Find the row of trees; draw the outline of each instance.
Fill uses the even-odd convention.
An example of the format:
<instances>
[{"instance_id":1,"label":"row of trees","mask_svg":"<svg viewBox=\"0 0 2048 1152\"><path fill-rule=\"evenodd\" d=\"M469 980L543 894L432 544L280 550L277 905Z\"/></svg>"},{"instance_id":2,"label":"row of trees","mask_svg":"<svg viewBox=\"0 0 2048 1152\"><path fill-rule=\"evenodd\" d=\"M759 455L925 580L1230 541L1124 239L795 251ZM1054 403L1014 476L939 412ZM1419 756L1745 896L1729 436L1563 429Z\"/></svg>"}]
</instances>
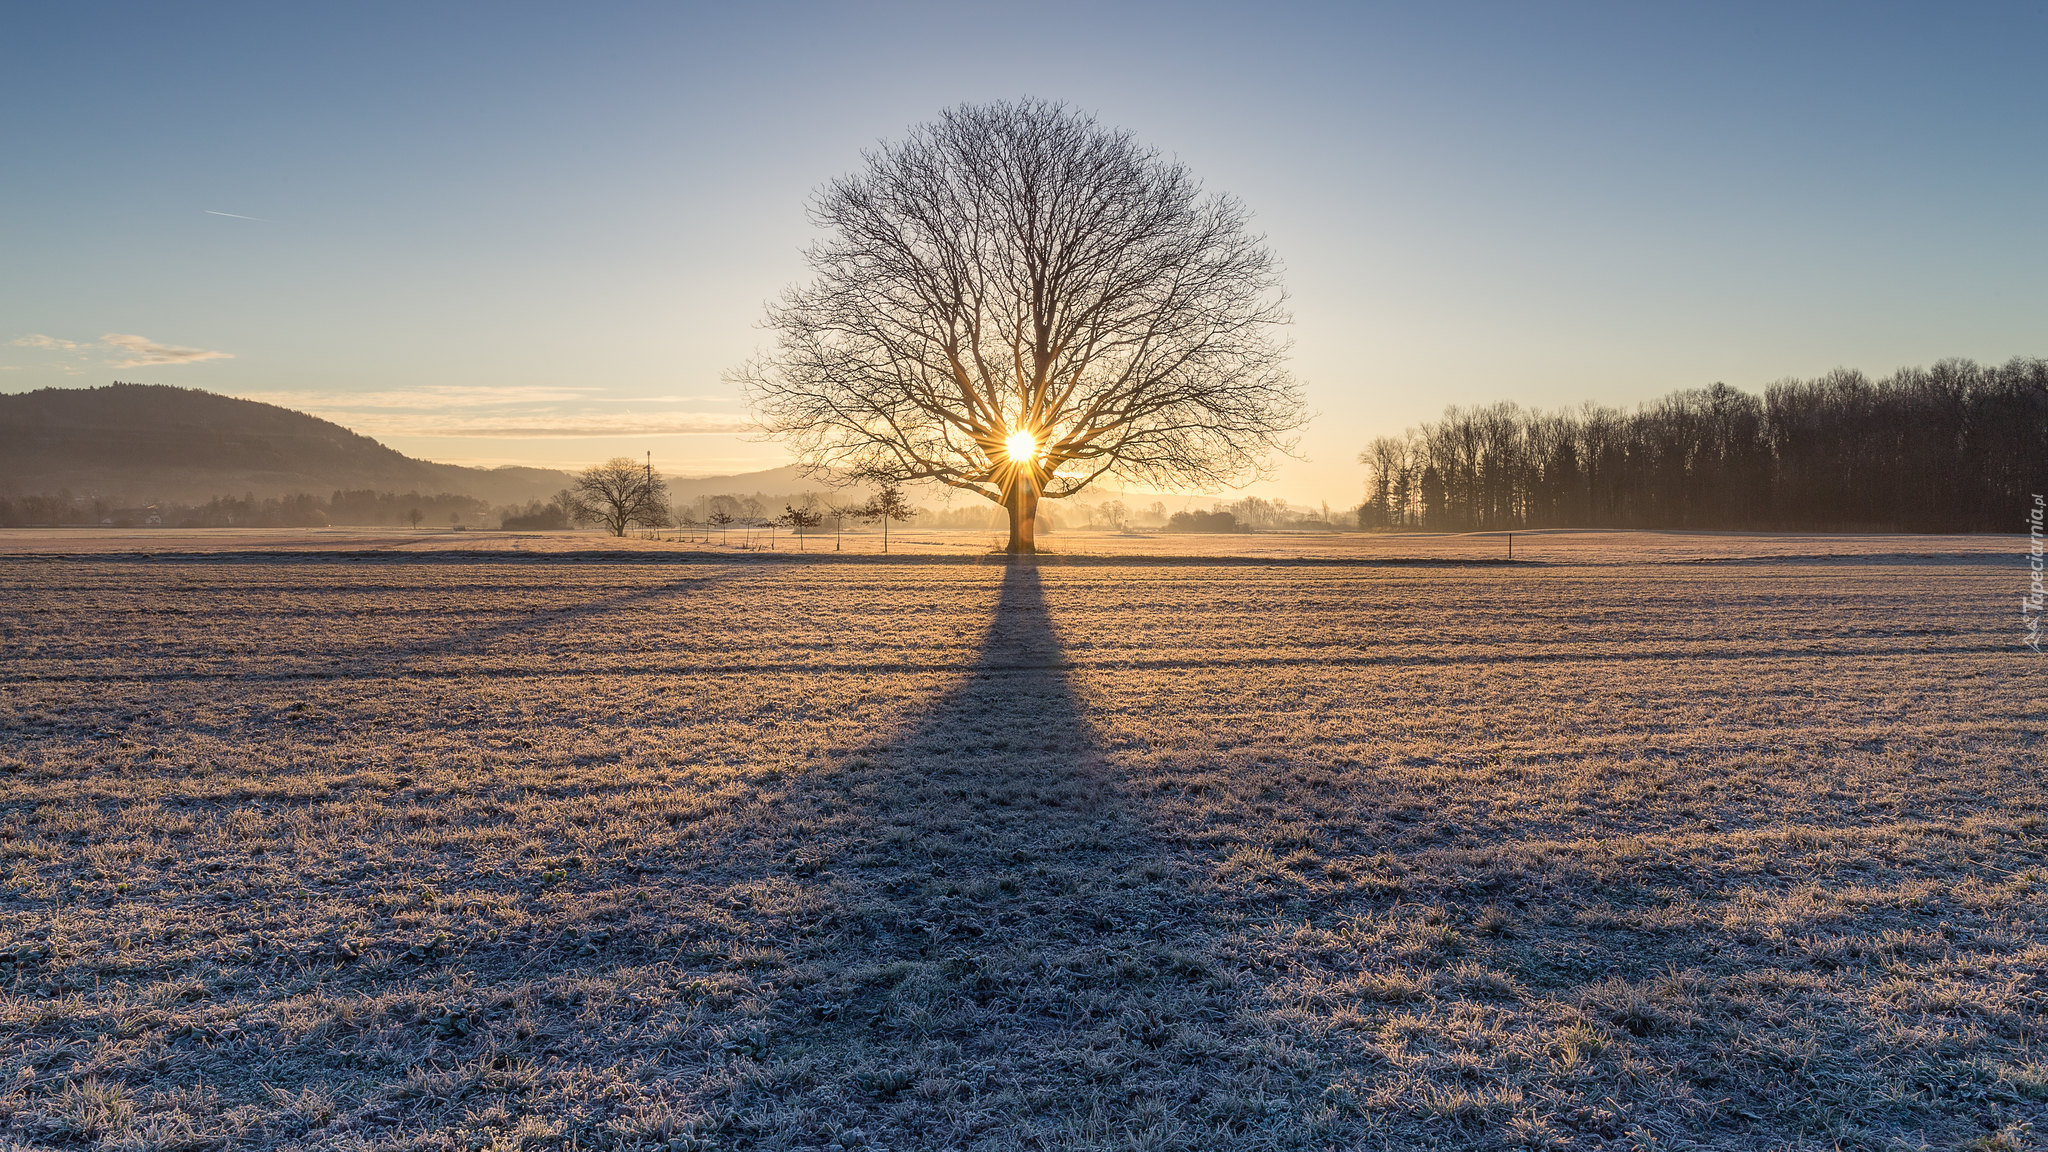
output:
<instances>
[{"instance_id":1,"label":"row of trees","mask_svg":"<svg viewBox=\"0 0 2048 1152\"><path fill-rule=\"evenodd\" d=\"M2048 491L2048 361L2020 358L1992 368L1957 359L1875 380L1845 369L1810 381L1783 380L1756 397L1722 384L1672 395L1631 413L1589 404L1575 411L1541 412L1506 403L1476 409L1448 408L1441 420L1372 443L1360 457L1369 468L1367 499L1358 512L1359 527L1470 530L1551 527L1956 531L2011 530L2015 511L2030 492Z\"/></svg>"},{"instance_id":2,"label":"row of trees","mask_svg":"<svg viewBox=\"0 0 2048 1152\"><path fill-rule=\"evenodd\" d=\"M480 523L490 515L491 507L486 501L466 495L443 493L428 495L416 492L396 493L362 489L335 491L328 500L327 515L332 523L358 525L436 524Z\"/></svg>"},{"instance_id":3,"label":"row of trees","mask_svg":"<svg viewBox=\"0 0 2048 1152\"><path fill-rule=\"evenodd\" d=\"M349 525L450 524L481 521L490 510L483 500L456 494L397 493L353 490L337 491L325 499L307 492L275 497L221 496L199 504L164 502L142 505L119 504L101 497L75 495L69 491L0 497L0 528L91 526L214 528L289 528Z\"/></svg>"},{"instance_id":4,"label":"row of trees","mask_svg":"<svg viewBox=\"0 0 2048 1152\"><path fill-rule=\"evenodd\" d=\"M708 543L710 531L719 531L721 543L726 542L732 528L767 528L771 535L777 527L789 530L797 539L801 550L806 534L816 532L828 518L834 523L835 551L840 547L846 522L880 524L883 530L883 551L888 552L890 524L906 522L922 513L903 496L900 486L886 484L879 493L862 503L822 501L814 495L807 495L795 503L785 504L780 512L772 516L740 517L729 511L724 499L713 497L710 510L702 519L681 518L680 525L702 530Z\"/></svg>"},{"instance_id":5,"label":"row of trees","mask_svg":"<svg viewBox=\"0 0 2048 1152\"><path fill-rule=\"evenodd\" d=\"M1174 513L1165 520L1163 527L1170 532L1216 532L1225 533L1271 531L1339 531L1327 502L1316 509L1291 507L1285 499L1268 500L1257 497L1247 497L1227 504L1217 504L1207 511L1191 509Z\"/></svg>"},{"instance_id":6,"label":"row of trees","mask_svg":"<svg viewBox=\"0 0 2048 1152\"><path fill-rule=\"evenodd\" d=\"M558 516L570 522L594 522L620 537L632 526L654 529L681 526L720 531L722 541L736 523L752 527L785 527L797 535L800 544L805 533L817 530L830 515L841 527L847 518L882 524L886 552L890 523L908 521L919 513L903 495L900 485L884 484L876 495L861 503L827 503L810 496L786 505L773 516L760 515L759 499L722 496L699 498L705 508L701 517L677 516L671 506L666 479L648 464L620 456L578 474L571 487L558 494L550 508L532 510L529 520Z\"/></svg>"},{"instance_id":7,"label":"row of trees","mask_svg":"<svg viewBox=\"0 0 2048 1152\"><path fill-rule=\"evenodd\" d=\"M831 520L837 532L848 522L882 524L886 538L889 524L920 516L934 528L984 529L996 526L989 510L972 507L932 510L913 508L899 484L882 484L877 495L866 499L808 494L779 507L765 495L700 494L684 509L672 506L666 479L648 463L620 456L583 472L549 503L536 502L503 520L506 529L550 529L592 522L619 536L634 527L653 529L681 527L718 532L724 541L733 527L787 529L801 537ZM1161 501L1135 512L1119 499L1072 505L1074 524L1097 529L1122 530L1138 525L1176 531L1237 531L1332 528L1330 507L1296 509L1283 500L1247 497L1207 512L1168 512Z\"/></svg>"}]
</instances>

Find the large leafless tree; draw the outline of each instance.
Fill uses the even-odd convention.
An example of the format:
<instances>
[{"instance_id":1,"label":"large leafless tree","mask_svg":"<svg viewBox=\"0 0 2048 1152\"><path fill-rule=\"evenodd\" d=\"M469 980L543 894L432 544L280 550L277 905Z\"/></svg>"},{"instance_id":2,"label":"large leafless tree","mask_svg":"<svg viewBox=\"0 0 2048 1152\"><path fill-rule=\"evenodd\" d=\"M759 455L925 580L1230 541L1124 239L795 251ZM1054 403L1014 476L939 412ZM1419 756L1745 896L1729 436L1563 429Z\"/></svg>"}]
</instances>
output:
<instances>
[{"instance_id":1,"label":"large leafless tree","mask_svg":"<svg viewBox=\"0 0 2048 1152\"><path fill-rule=\"evenodd\" d=\"M1037 502L1072 495L1105 476L1168 487L1210 487L1257 475L1303 419L1298 389L1284 366L1286 316L1276 262L1236 199L1205 193L1186 167L1059 103L1025 102L959 107L866 155L864 169L828 184L813 198L812 218L827 235L806 252L815 277L768 307L775 348L737 371L766 429L790 442L812 473L884 483L933 481L981 495L1009 510L1011 552L1034 552Z\"/></svg>"},{"instance_id":2,"label":"large leafless tree","mask_svg":"<svg viewBox=\"0 0 2048 1152\"><path fill-rule=\"evenodd\" d=\"M663 476L645 464L628 457L616 457L578 473L567 492L576 518L597 521L615 536L623 536L629 526L664 527L670 524L667 482Z\"/></svg>"}]
</instances>

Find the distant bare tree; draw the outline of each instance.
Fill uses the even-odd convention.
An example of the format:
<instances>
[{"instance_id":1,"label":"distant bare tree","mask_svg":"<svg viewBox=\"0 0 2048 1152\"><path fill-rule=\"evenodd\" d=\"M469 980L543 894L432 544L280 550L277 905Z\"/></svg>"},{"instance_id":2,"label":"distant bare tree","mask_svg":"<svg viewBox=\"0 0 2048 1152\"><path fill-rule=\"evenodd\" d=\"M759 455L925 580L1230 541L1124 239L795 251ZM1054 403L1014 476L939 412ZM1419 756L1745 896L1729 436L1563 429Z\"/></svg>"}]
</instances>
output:
<instances>
[{"instance_id":1,"label":"distant bare tree","mask_svg":"<svg viewBox=\"0 0 2048 1152\"><path fill-rule=\"evenodd\" d=\"M720 542L723 546L727 541L727 530L730 524L734 522L736 518L722 508L716 508L707 516L707 523L720 531Z\"/></svg>"},{"instance_id":2,"label":"distant bare tree","mask_svg":"<svg viewBox=\"0 0 2048 1152\"><path fill-rule=\"evenodd\" d=\"M623 536L629 526L666 527L670 520L666 480L650 466L627 457L617 457L577 474L570 490L581 512L579 519L589 519L600 523L615 536Z\"/></svg>"},{"instance_id":3,"label":"distant bare tree","mask_svg":"<svg viewBox=\"0 0 2048 1152\"><path fill-rule=\"evenodd\" d=\"M799 550L803 551L803 535L805 531L816 528L822 523L823 513L810 506L808 500L802 507L786 505L782 514L777 518L777 522L790 528L796 536L799 544Z\"/></svg>"},{"instance_id":4,"label":"distant bare tree","mask_svg":"<svg viewBox=\"0 0 2048 1152\"><path fill-rule=\"evenodd\" d=\"M887 553L889 549L889 525L891 521L906 522L917 515L917 511L902 494L900 487L894 484L885 484L877 495L861 508L859 514L865 520L881 522L883 530L883 553Z\"/></svg>"},{"instance_id":5,"label":"distant bare tree","mask_svg":"<svg viewBox=\"0 0 2048 1152\"><path fill-rule=\"evenodd\" d=\"M858 518L864 506L863 504L838 501L832 501L825 504L825 509L835 520L835 551L841 550L844 520L850 516Z\"/></svg>"},{"instance_id":6,"label":"distant bare tree","mask_svg":"<svg viewBox=\"0 0 2048 1152\"><path fill-rule=\"evenodd\" d=\"M549 501L550 506L559 510L565 526L574 526L582 517L583 511L575 494L566 488L557 492Z\"/></svg>"},{"instance_id":7,"label":"distant bare tree","mask_svg":"<svg viewBox=\"0 0 2048 1152\"><path fill-rule=\"evenodd\" d=\"M829 236L806 253L815 278L768 309L776 350L735 371L767 430L788 440L812 474L891 483L930 480L979 494L1009 510L1011 552L1034 552L1037 501L1074 495L1104 475L1159 485L1209 485L1255 474L1303 418L1298 389L1284 367L1283 304L1276 259L1247 228L1248 211L1228 196L1205 195L1187 168L1063 105L1026 101L960 107L867 155L863 171L828 183L813 199L811 217Z\"/></svg>"},{"instance_id":8,"label":"distant bare tree","mask_svg":"<svg viewBox=\"0 0 2048 1152\"><path fill-rule=\"evenodd\" d=\"M1365 528L1405 526L1408 495L1408 451L1406 441L1385 436L1375 439L1359 456L1359 461L1370 467L1368 495L1360 512L1359 527Z\"/></svg>"}]
</instances>

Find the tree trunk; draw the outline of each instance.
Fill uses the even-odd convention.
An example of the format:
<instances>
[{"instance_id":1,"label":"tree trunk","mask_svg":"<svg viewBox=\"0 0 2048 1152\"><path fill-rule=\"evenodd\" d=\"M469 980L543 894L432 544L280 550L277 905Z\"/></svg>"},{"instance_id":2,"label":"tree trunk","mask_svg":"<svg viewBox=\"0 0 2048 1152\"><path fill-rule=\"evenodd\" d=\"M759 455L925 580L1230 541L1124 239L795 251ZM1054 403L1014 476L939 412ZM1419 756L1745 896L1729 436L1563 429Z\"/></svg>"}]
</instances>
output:
<instances>
[{"instance_id":1,"label":"tree trunk","mask_svg":"<svg viewBox=\"0 0 2048 1152\"><path fill-rule=\"evenodd\" d=\"M1036 484L1028 479L1020 478L1014 487L1006 504L1009 515L1010 535L1006 551L1010 554L1035 554L1035 525L1039 495Z\"/></svg>"}]
</instances>

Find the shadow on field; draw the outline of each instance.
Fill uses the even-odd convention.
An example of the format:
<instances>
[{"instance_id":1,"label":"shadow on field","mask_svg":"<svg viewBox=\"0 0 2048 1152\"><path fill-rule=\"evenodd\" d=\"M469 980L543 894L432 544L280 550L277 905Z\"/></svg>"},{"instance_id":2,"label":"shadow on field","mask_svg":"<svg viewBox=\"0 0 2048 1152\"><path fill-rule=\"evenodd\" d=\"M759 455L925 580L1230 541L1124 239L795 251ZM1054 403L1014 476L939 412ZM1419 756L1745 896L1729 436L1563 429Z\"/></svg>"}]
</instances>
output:
<instances>
[{"instance_id":1,"label":"shadow on field","mask_svg":"<svg viewBox=\"0 0 2048 1152\"><path fill-rule=\"evenodd\" d=\"M731 577L727 572L668 580L656 585L556 606L521 608L508 618L472 627L460 627L436 636L407 639L333 657L353 664L352 674L403 672L407 666L420 661L454 657L475 657L489 654L494 645L509 638L528 638L541 631L581 624L613 612L650 606L665 599L700 592Z\"/></svg>"},{"instance_id":2,"label":"shadow on field","mask_svg":"<svg viewBox=\"0 0 2048 1152\"><path fill-rule=\"evenodd\" d=\"M1778 635L1835 602L1784 616L1772 584L1747 593L1758 658L1726 666L1677 653L1660 666L1623 651L1569 669L1450 667L1373 678L1275 672L1262 626L1230 648L1215 633L1253 592L1240 581L1173 581L1165 593L1018 563L936 579L796 584L709 605L730 619L684 642L695 587L441 582L436 620L492 651L356 678L305 709L304 686L118 683L91 693L18 679L0 696L0 1090L0 1147L816 1152L835 1149L1110 1149L2023 1147L2048 1124L2048 840L2037 733L2014 666L1930 649L1910 663L1840 660L1825 684L1777 653ZM246 634L258 660L317 630L305 600L160 580L149 610L182 651ZM1387 633L1396 604L1261 577L1257 606L1308 643ZM1628 608L1637 584L1557 607L1651 644L1696 618ZM1068 659L1055 618L1144 644L1149 663ZM80 611L17 613L24 652L89 628L96 592L81 586ZM841 644L759 644L779 665L693 667L787 624ZM91 659L153 667L130 633L111 629L83 649ZM373 587L386 630L423 580ZM670 644L638 670L591 658ZM1972 601L1933 588L1929 616ZM1216 659L1164 664L1202 642Z\"/></svg>"},{"instance_id":3,"label":"shadow on field","mask_svg":"<svg viewBox=\"0 0 2048 1152\"><path fill-rule=\"evenodd\" d=\"M816 783L850 806L836 890L853 898L831 916L812 918L805 954L825 960L819 981L779 998L796 1023L774 1041L778 1053L803 1053L831 1073L805 1103L887 1147L1044 1146L1092 1145L1147 1132L1173 1143L1183 1108L1206 1094L1203 1067L1223 1046L1207 1029L1218 1017L1217 988L1200 956L1173 943L1195 925L1184 883L1138 826L1119 811L1082 703L1070 684L1034 565L1010 564L978 660L967 678L892 745ZM825 1136L794 1115L785 1137Z\"/></svg>"}]
</instances>

